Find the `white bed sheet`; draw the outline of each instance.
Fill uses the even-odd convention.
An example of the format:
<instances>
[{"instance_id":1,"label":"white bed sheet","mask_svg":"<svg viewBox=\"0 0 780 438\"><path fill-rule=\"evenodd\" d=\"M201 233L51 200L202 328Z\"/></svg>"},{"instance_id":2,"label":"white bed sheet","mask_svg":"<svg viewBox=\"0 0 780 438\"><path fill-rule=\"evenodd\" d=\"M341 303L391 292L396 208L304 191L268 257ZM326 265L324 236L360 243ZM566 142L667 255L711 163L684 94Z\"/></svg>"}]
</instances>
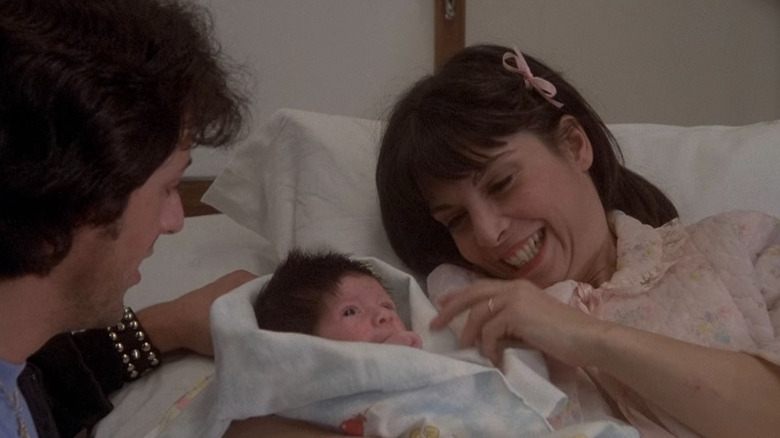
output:
<instances>
[{"instance_id":1,"label":"white bed sheet","mask_svg":"<svg viewBox=\"0 0 780 438\"><path fill-rule=\"evenodd\" d=\"M159 302L169 300L212 281L221 276L237 269L244 269L259 275L272 272L277 262L275 253L268 242L256 234L237 224L224 214L186 218L183 230L175 235L163 236L157 241L154 254L141 265L142 282L127 292L125 303L137 309ZM166 359L166 364L157 371L113 395L114 411L99 424L94 435L99 438L141 438L146 436L165 415L179 398L214 371L213 359L194 355L183 355Z\"/></svg>"},{"instance_id":2,"label":"white bed sheet","mask_svg":"<svg viewBox=\"0 0 780 438\"><path fill-rule=\"evenodd\" d=\"M376 148L383 124L377 121L283 109L254 137L238 147L229 165L204 196L204 200L227 214L188 218L181 233L160 238L153 256L141 266L143 281L128 292L126 303L138 309L155 302L171 299L236 269L246 269L259 275L272 272L279 258L294 246L328 245L357 256L372 256L398 267L402 267L383 234L373 182ZM733 208L757 209L780 217L780 202L775 190L779 181L775 168L780 159L780 120L739 127L706 126L690 128L644 124L611 126L622 146L628 164L664 189L677 205L686 224L707 215ZM188 356L168 360L166 367L113 396L117 409L98 426L97 437L145 437L178 399L214 370L211 359Z\"/></svg>"}]
</instances>

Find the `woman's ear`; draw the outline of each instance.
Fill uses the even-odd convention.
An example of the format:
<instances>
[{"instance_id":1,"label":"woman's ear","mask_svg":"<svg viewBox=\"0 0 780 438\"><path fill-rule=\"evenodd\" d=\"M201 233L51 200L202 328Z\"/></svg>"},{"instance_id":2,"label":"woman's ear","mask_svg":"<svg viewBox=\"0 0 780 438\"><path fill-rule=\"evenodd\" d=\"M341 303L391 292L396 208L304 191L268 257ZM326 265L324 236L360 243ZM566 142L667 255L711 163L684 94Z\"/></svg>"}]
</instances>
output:
<instances>
[{"instance_id":1,"label":"woman's ear","mask_svg":"<svg viewBox=\"0 0 780 438\"><path fill-rule=\"evenodd\" d=\"M593 161L593 151L591 142L583 128L576 118L570 115L564 115L559 122L558 129L560 141L560 151L567 157L571 158L576 167L580 170L586 172L590 169Z\"/></svg>"}]
</instances>

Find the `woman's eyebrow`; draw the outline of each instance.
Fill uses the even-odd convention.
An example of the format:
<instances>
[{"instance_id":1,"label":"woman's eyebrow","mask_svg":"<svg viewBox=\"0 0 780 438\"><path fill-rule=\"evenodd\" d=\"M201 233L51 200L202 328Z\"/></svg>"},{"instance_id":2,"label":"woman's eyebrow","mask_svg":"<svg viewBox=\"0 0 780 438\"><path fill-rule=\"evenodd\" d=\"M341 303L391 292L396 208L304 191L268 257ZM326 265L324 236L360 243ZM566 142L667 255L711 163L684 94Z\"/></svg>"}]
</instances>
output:
<instances>
[{"instance_id":1,"label":"woman's eyebrow","mask_svg":"<svg viewBox=\"0 0 780 438\"><path fill-rule=\"evenodd\" d=\"M513 150L505 150L497 153L485 159L482 169L473 171L472 183L475 187L478 186L484 176L489 170L492 165L501 158L511 153Z\"/></svg>"}]
</instances>

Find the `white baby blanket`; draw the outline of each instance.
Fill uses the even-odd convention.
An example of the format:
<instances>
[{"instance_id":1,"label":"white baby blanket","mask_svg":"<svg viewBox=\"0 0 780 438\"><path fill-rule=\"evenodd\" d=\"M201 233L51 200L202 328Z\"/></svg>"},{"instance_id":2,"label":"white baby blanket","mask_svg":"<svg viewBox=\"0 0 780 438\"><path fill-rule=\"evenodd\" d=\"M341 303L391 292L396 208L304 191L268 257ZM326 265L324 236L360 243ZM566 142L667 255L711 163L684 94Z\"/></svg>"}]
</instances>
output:
<instances>
[{"instance_id":1,"label":"white baby blanket","mask_svg":"<svg viewBox=\"0 0 780 438\"><path fill-rule=\"evenodd\" d=\"M505 365L509 365L507 377L472 350L459 350L451 331L432 332L427 328L435 310L415 281L408 275L374 258L367 261L383 279L399 306L399 315L422 337L424 350L395 345L335 341L299 334L270 332L258 329L251 305L268 276L252 281L216 301L212 309L212 320L216 357L216 376L196 399L162 432L162 436L220 437L232 420L274 414L307 421L357 436L484 437L567 437L578 433L585 437L639 437L633 429L608 422L591 423L553 432L546 419L565 401L562 393L528 365L530 359L540 364L538 353L518 350L505 353Z\"/></svg>"}]
</instances>

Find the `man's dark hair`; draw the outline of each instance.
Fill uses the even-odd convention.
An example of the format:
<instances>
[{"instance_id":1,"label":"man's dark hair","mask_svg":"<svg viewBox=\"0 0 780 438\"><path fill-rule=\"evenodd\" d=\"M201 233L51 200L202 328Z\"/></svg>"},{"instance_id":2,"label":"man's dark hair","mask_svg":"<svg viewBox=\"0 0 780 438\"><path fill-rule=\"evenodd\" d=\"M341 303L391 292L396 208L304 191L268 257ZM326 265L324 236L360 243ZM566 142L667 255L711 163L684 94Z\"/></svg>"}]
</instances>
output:
<instances>
[{"instance_id":1,"label":"man's dark hair","mask_svg":"<svg viewBox=\"0 0 780 438\"><path fill-rule=\"evenodd\" d=\"M212 33L212 22L207 11L191 2L155 0L0 0L0 280L29 275L46 276L69 252L74 231L83 226L101 227L114 223L122 214L132 193L181 145L184 134L191 137L195 145L221 146L230 143L240 131L246 100L236 89Z\"/></svg>"}]
</instances>

